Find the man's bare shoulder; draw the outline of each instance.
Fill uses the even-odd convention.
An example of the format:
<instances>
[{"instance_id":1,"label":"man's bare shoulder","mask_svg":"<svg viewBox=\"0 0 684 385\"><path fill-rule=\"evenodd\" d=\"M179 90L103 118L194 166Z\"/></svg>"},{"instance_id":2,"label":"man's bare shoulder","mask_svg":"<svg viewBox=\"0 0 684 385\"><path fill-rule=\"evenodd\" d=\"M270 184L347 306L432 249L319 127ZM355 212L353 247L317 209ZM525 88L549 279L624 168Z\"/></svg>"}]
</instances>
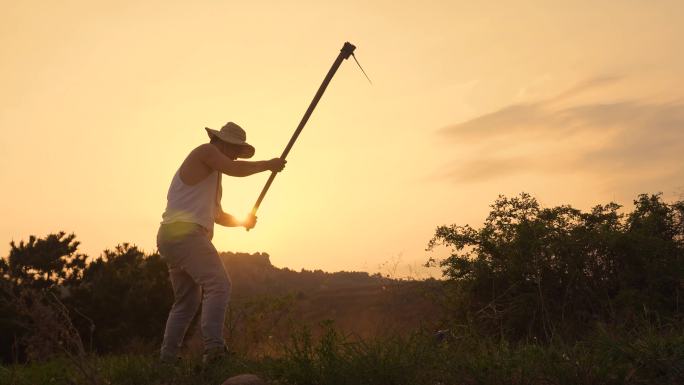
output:
<instances>
[{"instance_id":1,"label":"man's bare shoulder","mask_svg":"<svg viewBox=\"0 0 684 385\"><path fill-rule=\"evenodd\" d=\"M202 158L216 155L219 151L216 147L210 143L205 143L198 146L194 149L191 151L190 156L193 156Z\"/></svg>"},{"instance_id":2,"label":"man's bare shoulder","mask_svg":"<svg viewBox=\"0 0 684 385\"><path fill-rule=\"evenodd\" d=\"M183 182L189 185L193 185L204 179L211 170L207 160L211 158L218 149L209 143L200 145L191 151L181 166L180 175Z\"/></svg>"},{"instance_id":3,"label":"man's bare shoulder","mask_svg":"<svg viewBox=\"0 0 684 385\"><path fill-rule=\"evenodd\" d=\"M186 161L189 161L194 163L197 162L205 164L209 163L211 159L221 155L219 150L215 146L210 143L205 143L198 146L191 151L187 157Z\"/></svg>"},{"instance_id":4,"label":"man's bare shoulder","mask_svg":"<svg viewBox=\"0 0 684 385\"><path fill-rule=\"evenodd\" d=\"M226 161L230 161L216 146L210 143L205 143L195 148L188 156L189 163L201 165L210 169L217 170L221 170L221 165L226 163Z\"/></svg>"}]
</instances>

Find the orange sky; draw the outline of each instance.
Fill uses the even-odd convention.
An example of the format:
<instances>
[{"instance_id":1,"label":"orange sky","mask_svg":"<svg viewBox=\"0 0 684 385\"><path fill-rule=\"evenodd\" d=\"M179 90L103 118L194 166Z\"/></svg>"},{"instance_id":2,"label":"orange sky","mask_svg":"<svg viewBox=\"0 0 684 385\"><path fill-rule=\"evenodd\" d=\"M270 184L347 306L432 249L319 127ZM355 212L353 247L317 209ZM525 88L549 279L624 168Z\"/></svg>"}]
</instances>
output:
<instances>
[{"instance_id":1,"label":"orange sky","mask_svg":"<svg viewBox=\"0 0 684 385\"><path fill-rule=\"evenodd\" d=\"M84 251L93 256L121 242L131 242L151 252L170 179L189 150L207 140L203 126L218 128L231 119L245 128L259 160L279 156L344 41L357 44L357 56L375 83L371 87L353 62L344 62L292 151L285 172L277 178L259 212L259 223L253 231L217 229L214 242L219 250L270 252L274 265L295 268L377 271L383 262L399 260L403 272L427 259L424 249L437 225L451 223L480 225L497 194L533 193L545 206L566 203L582 208L614 200L628 205L637 193L662 191L668 200L682 196L684 185L684 52L680 47L684 30L682 1L501 1L491 5L462 1L365 1L325 2L121 1L0 1L0 178L3 184L0 206L0 241L8 252L10 241L62 230L76 233ZM241 216L249 211L268 174L241 179L224 177L224 209Z\"/></svg>"}]
</instances>

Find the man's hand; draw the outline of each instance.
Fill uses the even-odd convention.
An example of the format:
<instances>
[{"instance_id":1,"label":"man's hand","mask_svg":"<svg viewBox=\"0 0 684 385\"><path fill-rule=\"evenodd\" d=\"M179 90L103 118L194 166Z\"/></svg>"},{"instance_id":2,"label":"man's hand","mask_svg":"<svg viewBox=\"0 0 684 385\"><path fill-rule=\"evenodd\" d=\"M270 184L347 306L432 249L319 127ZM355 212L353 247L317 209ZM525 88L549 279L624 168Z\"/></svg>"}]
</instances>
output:
<instances>
[{"instance_id":1,"label":"man's hand","mask_svg":"<svg viewBox=\"0 0 684 385\"><path fill-rule=\"evenodd\" d=\"M268 169L273 172L278 172L282 171L285 166L287 162L286 160L279 158L274 158L266 162L268 162Z\"/></svg>"},{"instance_id":2,"label":"man's hand","mask_svg":"<svg viewBox=\"0 0 684 385\"><path fill-rule=\"evenodd\" d=\"M246 230L249 230L255 227L257 219L257 218L255 215L251 214L249 214L242 224L242 226L244 226Z\"/></svg>"}]
</instances>

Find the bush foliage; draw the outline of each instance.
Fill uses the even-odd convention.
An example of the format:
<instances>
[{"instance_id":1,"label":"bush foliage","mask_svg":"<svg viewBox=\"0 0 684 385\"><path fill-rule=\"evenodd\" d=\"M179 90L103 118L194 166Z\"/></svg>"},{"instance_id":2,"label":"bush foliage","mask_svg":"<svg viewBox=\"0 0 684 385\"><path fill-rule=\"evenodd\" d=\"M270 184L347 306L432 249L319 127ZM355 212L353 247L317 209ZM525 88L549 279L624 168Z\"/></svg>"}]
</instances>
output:
<instances>
[{"instance_id":1,"label":"bush foliage","mask_svg":"<svg viewBox=\"0 0 684 385\"><path fill-rule=\"evenodd\" d=\"M428 246L430 250L440 245L451 248L451 256L441 261L428 262L441 266L449 285L454 319L477 328L486 334L514 340L537 338L548 342L555 338L580 339L598 323L628 327L644 320L659 321L676 318L681 315L680 292L684 283L684 202L680 201L670 204L663 202L660 195L638 195L633 212L621 213L619 204L598 205L586 213L566 205L542 209L536 199L525 193L513 198L499 197L482 227L477 229L467 225L439 226Z\"/></svg>"},{"instance_id":2,"label":"bush foliage","mask_svg":"<svg viewBox=\"0 0 684 385\"><path fill-rule=\"evenodd\" d=\"M41 239L31 236L28 242L12 243L8 258L0 260L0 275L3 287L0 303L0 323L7 326L0 333L2 359L6 361L38 357L26 357L27 351L37 351L28 346L36 338L30 338L30 330L36 330L36 323L49 323L50 320L30 320L31 316L39 302L47 298L56 298L70 310L70 316L80 335L92 351L114 351L123 349L138 340L157 340L171 304L172 296L166 267L158 254L146 255L139 249L128 244L119 245L113 250L105 250L101 256L90 263L86 263L86 256L77 252L78 243L73 235L60 232ZM34 298L27 301L19 300L29 294Z\"/></svg>"}]
</instances>

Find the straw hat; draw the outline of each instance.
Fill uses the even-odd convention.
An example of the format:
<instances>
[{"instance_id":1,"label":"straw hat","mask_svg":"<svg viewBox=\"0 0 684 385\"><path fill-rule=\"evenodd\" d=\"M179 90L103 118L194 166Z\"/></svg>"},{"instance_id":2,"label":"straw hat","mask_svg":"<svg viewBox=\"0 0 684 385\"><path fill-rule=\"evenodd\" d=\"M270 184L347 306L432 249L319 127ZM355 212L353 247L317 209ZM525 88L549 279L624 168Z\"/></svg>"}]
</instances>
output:
<instances>
[{"instance_id":1,"label":"straw hat","mask_svg":"<svg viewBox=\"0 0 684 385\"><path fill-rule=\"evenodd\" d=\"M232 122L228 122L222 127L220 131L205 127L210 138L215 137L227 143L240 146L242 150L238 157L242 158L251 158L255 152L255 148L246 142L246 132L238 125Z\"/></svg>"}]
</instances>

